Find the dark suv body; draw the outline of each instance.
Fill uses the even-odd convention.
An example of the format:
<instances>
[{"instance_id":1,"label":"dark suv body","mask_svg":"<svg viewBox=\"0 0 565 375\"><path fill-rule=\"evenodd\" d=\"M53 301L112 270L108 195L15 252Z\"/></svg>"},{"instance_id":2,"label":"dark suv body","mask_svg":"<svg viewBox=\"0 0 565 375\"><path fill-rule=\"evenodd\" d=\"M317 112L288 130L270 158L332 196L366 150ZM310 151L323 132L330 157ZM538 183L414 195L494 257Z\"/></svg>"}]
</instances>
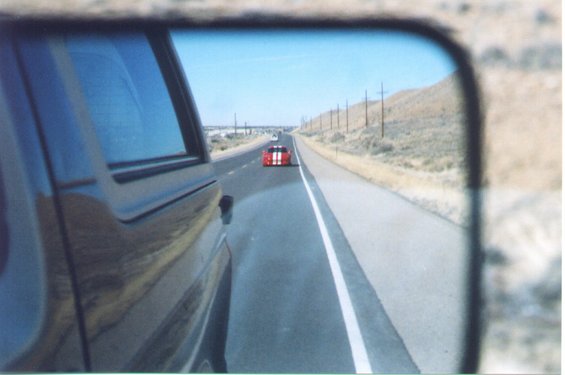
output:
<instances>
[{"instance_id":1,"label":"dark suv body","mask_svg":"<svg viewBox=\"0 0 565 375\"><path fill-rule=\"evenodd\" d=\"M0 220L0 370L115 371L226 371L224 354L231 285L231 256L226 243L222 213L229 217L230 205L224 200L207 151L198 114L167 32L159 29L103 32L92 27L84 32L51 29L36 25L4 25L0 31Z\"/></svg>"}]
</instances>

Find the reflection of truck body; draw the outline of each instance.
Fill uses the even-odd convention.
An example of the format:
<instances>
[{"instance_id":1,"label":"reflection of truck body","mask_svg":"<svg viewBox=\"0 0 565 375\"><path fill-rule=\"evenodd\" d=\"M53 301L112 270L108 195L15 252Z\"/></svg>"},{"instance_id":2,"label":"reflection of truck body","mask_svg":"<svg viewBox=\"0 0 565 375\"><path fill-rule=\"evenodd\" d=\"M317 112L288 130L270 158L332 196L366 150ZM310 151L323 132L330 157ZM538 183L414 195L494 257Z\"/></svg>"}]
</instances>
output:
<instances>
[{"instance_id":1,"label":"reflection of truck body","mask_svg":"<svg viewBox=\"0 0 565 375\"><path fill-rule=\"evenodd\" d=\"M4 27L0 36L0 252L0 371L123 372L199 372L226 371L224 355L231 288L231 258L224 228L231 214L231 200L224 197L208 153L200 121L167 32L155 31L145 33L140 30L102 32L94 28L63 34L65 27L52 32L49 28L32 22L28 27Z\"/></svg>"}]
</instances>

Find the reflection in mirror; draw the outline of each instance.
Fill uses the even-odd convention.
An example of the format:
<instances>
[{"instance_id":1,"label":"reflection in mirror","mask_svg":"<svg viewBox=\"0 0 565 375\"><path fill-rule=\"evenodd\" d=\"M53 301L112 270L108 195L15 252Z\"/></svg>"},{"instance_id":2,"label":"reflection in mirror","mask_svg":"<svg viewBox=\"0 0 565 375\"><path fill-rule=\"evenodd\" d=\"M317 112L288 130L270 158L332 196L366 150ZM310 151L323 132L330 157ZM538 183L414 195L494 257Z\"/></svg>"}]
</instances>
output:
<instances>
[{"instance_id":1,"label":"reflection in mirror","mask_svg":"<svg viewBox=\"0 0 565 375\"><path fill-rule=\"evenodd\" d=\"M229 372L458 372L463 355L466 314L468 248L466 234L467 222L465 120L457 67L446 52L429 40L407 33L379 31L173 31L173 40L193 93L225 194L235 196L234 219L227 232L234 259L234 285L227 350ZM273 143L290 148L292 167L262 167L261 152Z\"/></svg>"}]
</instances>

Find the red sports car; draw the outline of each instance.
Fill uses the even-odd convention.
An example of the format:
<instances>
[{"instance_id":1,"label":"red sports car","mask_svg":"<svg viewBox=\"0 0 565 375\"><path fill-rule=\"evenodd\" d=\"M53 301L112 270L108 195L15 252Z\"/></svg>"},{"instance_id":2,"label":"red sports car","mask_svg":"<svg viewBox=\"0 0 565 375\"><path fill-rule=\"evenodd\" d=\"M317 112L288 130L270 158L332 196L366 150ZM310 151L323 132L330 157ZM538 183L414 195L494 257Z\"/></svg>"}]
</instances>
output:
<instances>
[{"instance_id":1,"label":"red sports car","mask_svg":"<svg viewBox=\"0 0 565 375\"><path fill-rule=\"evenodd\" d=\"M262 160L262 166L272 166L291 165L291 151L285 146L278 145L276 146L271 146L265 151L263 151Z\"/></svg>"}]
</instances>

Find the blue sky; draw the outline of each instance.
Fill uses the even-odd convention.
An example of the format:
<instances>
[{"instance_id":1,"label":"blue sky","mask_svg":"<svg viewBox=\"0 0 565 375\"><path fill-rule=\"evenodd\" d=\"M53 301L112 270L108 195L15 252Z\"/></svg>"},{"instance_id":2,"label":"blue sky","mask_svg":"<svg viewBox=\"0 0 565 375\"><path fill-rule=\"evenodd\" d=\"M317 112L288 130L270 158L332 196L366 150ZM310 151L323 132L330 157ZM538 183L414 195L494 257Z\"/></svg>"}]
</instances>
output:
<instances>
[{"instance_id":1,"label":"blue sky","mask_svg":"<svg viewBox=\"0 0 565 375\"><path fill-rule=\"evenodd\" d=\"M307 120L338 106L345 109L346 99L350 106L363 100L367 89L369 99L380 99L380 89L382 81L386 97L402 90L428 86L437 82L454 72L455 67L445 52L427 40L408 34L377 31L240 31L185 31L173 33L173 40L190 85L204 125L232 125L236 112L238 125L267 125L298 126L304 116Z\"/></svg>"}]
</instances>

